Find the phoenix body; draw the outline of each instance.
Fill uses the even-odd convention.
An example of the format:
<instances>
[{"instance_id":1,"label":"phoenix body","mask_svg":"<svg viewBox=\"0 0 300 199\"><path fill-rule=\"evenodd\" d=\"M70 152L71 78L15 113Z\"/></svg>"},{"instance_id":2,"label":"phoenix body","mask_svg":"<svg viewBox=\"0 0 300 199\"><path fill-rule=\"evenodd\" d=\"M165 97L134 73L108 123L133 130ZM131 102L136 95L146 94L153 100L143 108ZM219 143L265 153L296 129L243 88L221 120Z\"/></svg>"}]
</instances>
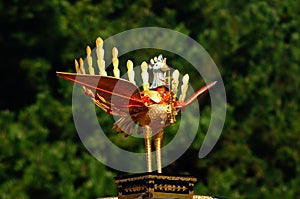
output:
<instances>
[{"instance_id":1,"label":"phoenix body","mask_svg":"<svg viewBox=\"0 0 300 199\"><path fill-rule=\"evenodd\" d=\"M96 41L96 50L97 59L93 60L91 56L91 50L87 46L87 65L86 67L82 59L75 61L75 66L77 73L73 73L57 72L57 75L67 80L74 82L83 86L84 93L91 98L96 105L107 113L121 117L114 124L112 128L116 130L117 133L124 132L125 136L131 135L134 131L136 125L140 126L144 135L146 152L147 171L152 173L151 148L152 137L154 137L154 143L156 151L156 159L157 171L161 174L161 145L165 127L176 122L176 116L187 106L208 91L217 82L212 82L204 86L185 101L185 97L188 86L189 77L187 74L183 76L180 96L178 98L179 70L174 70L171 76L171 71L166 63L166 59L161 55L150 60L150 63L143 62L141 65L142 71L141 75L143 80L142 91L139 89L134 80L135 73L133 69L133 64L129 59L127 63L128 73L128 80L120 78L120 72L118 68L118 52L115 47L112 51L113 56L112 61L114 68L114 76L107 76L105 69L105 63L103 59L103 41L99 37ZM99 75L96 75L92 66L92 60L97 62L99 70ZM148 71L152 71L152 82L150 86L149 81L149 75ZM85 71L88 69L89 74Z\"/></svg>"}]
</instances>

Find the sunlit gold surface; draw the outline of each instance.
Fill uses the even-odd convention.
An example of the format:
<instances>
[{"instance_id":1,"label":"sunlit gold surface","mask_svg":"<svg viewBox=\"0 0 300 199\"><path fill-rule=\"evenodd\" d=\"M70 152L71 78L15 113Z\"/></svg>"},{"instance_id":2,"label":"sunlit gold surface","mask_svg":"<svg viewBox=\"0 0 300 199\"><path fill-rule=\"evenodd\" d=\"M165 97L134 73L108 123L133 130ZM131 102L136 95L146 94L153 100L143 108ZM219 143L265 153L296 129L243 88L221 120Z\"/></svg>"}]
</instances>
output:
<instances>
[{"instance_id":1,"label":"sunlit gold surface","mask_svg":"<svg viewBox=\"0 0 300 199\"><path fill-rule=\"evenodd\" d=\"M150 127L148 126L144 126L146 127L143 127L144 138L145 140L146 156L147 171L150 172L152 172L152 158L151 147L152 131Z\"/></svg>"},{"instance_id":2,"label":"sunlit gold surface","mask_svg":"<svg viewBox=\"0 0 300 199\"><path fill-rule=\"evenodd\" d=\"M162 163L161 150L161 146L164 132L162 129L160 132L155 135L155 139L154 141L156 153L156 159L157 171L158 173L162 173Z\"/></svg>"}]
</instances>

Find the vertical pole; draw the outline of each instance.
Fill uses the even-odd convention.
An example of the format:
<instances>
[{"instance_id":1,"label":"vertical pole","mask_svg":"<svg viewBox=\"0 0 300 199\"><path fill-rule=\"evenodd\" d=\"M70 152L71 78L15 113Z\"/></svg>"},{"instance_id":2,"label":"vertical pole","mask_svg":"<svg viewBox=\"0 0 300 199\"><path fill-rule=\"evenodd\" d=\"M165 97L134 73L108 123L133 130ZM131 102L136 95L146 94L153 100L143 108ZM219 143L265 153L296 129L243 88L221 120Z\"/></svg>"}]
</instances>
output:
<instances>
[{"instance_id":1,"label":"vertical pole","mask_svg":"<svg viewBox=\"0 0 300 199\"><path fill-rule=\"evenodd\" d=\"M161 149L161 145L163 137L164 131L163 129L155 135L155 141L154 145L155 143L156 157L156 161L157 169L158 173L162 173L162 164Z\"/></svg>"},{"instance_id":2,"label":"vertical pole","mask_svg":"<svg viewBox=\"0 0 300 199\"><path fill-rule=\"evenodd\" d=\"M152 172L152 159L151 155L152 157L151 145L152 135L152 131L150 126L147 125L143 127L144 138L145 140L146 156L147 172Z\"/></svg>"}]
</instances>

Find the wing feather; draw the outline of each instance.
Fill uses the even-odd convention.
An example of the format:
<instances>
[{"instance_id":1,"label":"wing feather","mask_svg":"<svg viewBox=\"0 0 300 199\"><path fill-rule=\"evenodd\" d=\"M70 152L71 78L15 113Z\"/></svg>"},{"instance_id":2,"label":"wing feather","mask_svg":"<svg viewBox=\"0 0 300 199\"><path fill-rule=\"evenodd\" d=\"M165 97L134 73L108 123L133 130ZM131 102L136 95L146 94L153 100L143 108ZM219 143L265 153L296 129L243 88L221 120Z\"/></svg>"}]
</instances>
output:
<instances>
[{"instance_id":1,"label":"wing feather","mask_svg":"<svg viewBox=\"0 0 300 199\"><path fill-rule=\"evenodd\" d=\"M71 73L57 72L58 76L70 81L74 82L83 86L85 91L89 91L85 93L92 98L96 105L111 114L120 115L129 114L137 110L142 109L140 110L147 109L142 100L139 88L134 84L124 79L108 76L92 75Z\"/></svg>"}]
</instances>

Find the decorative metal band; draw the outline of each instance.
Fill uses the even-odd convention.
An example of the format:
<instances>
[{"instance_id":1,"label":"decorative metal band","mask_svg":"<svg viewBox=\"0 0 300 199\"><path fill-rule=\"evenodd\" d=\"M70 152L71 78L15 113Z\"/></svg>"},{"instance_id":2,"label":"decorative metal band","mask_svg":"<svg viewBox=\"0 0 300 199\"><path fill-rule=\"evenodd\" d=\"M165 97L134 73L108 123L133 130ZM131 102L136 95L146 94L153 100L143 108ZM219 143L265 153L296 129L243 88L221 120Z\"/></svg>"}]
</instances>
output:
<instances>
[{"instance_id":1,"label":"decorative metal band","mask_svg":"<svg viewBox=\"0 0 300 199\"><path fill-rule=\"evenodd\" d=\"M134 177L130 177L122 179L115 179L116 184L117 183L121 183L134 181L141 180L158 179L163 180L178 181L195 182L193 183L197 182L197 179L195 177L191 177L175 176L171 176L157 175L153 175L149 174L151 175L146 175Z\"/></svg>"},{"instance_id":2,"label":"decorative metal band","mask_svg":"<svg viewBox=\"0 0 300 199\"><path fill-rule=\"evenodd\" d=\"M213 197L209 196L195 195L194 194L193 199L216 199ZM118 199L118 197L100 197L102 198L97 198L100 199Z\"/></svg>"}]
</instances>

